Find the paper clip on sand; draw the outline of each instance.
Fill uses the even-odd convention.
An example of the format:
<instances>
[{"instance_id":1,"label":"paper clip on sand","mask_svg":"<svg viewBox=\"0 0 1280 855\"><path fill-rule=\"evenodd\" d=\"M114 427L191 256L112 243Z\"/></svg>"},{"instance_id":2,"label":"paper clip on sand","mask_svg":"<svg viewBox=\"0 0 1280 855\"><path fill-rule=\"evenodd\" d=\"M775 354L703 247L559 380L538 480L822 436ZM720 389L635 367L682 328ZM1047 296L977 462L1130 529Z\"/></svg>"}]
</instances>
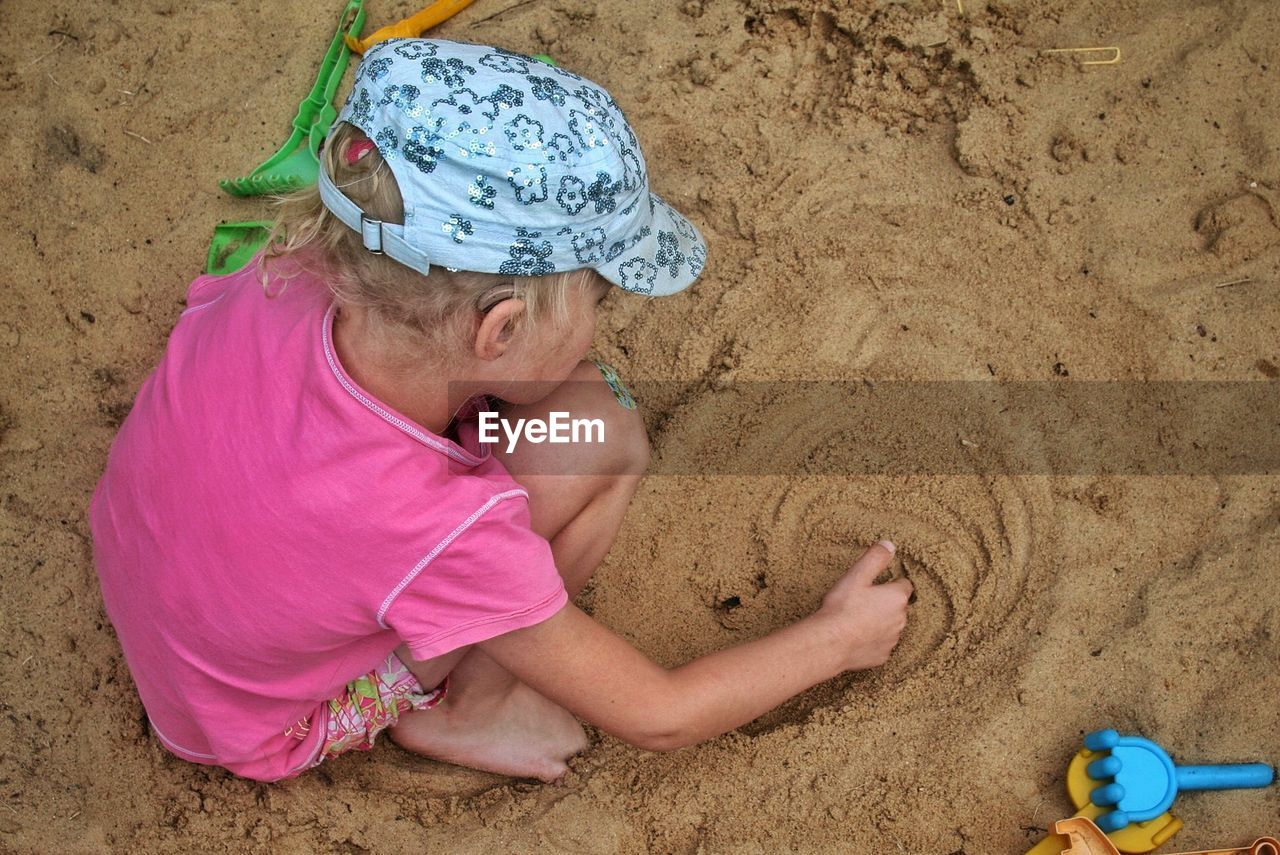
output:
<instances>
[{"instance_id":1,"label":"paper clip on sand","mask_svg":"<svg viewBox=\"0 0 1280 855\"><path fill-rule=\"evenodd\" d=\"M1086 47L1045 49L1040 52L1047 54L1068 53L1085 55L1080 58L1080 65L1109 65L1118 64L1121 59L1121 49L1117 46L1106 46L1104 47ZM1089 56L1099 56L1103 58L1083 58Z\"/></svg>"},{"instance_id":2,"label":"paper clip on sand","mask_svg":"<svg viewBox=\"0 0 1280 855\"><path fill-rule=\"evenodd\" d=\"M1067 838L1068 848L1061 850L1060 855L1119 855L1120 851L1091 819L1077 816L1055 822L1054 831L1056 835ZM1258 839L1249 847L1195 851L1197 852L1176 853L1176 855L1280 855L1280 842L1273 837L1264 837Z\"/></svg>"}]
</instances>

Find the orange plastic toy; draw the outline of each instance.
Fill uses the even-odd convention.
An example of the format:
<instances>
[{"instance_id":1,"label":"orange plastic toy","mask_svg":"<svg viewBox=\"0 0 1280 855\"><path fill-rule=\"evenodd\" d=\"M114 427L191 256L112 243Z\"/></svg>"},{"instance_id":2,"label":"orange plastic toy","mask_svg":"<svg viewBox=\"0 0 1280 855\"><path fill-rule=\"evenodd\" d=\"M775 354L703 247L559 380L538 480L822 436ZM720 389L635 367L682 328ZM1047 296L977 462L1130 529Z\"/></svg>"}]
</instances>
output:
<instances>
[{"instance_id":1,"label":"orange plastic toy","mask_svg":"<svg viewBox=\"0 0 1280 855\"><path fill-rule=\"evenodd\" d=\"M472 0L437 0L415 14L397 23L380 28L362 40L348 34L344 40L351 51L361 54L381 41L394 38L416 38L429 29L441 23L464 9L471 4Z\"/></svg>"},{"instance_id":2,"label":"orange plastic toy","mask_svg":"<svg viewBox=\"0 0 1280 855\"><path fill-rule=\"evenodd\" d=\"M1078 816L1058 821L1054 827L1055 834L1068 839L1068 848L1060 850L1059 855L1120 855L1120 852L1108 837L1090 819ZM1176 855L1280 855L1280 841L1273 837L1258 838L1251 846L1240 848L1220 849L1181 853Z\"/></svg>"}]
</instances>

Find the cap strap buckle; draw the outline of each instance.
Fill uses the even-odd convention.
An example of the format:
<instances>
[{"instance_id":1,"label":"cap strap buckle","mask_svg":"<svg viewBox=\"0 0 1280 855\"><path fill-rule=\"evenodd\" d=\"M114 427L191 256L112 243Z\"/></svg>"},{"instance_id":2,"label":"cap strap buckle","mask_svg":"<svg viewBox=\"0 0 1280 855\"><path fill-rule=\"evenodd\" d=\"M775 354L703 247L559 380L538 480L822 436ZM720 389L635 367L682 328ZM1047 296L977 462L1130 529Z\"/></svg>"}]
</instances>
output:
<instances>
[{"instance_id":1,"label":"cap strap buckle","mask_svg":"<svg viewBox=\"0 0 1280 855\"><path fill-rule=\"evenodd\" d=\"M346 226L360 234L363 245L371 254L383 254L413 270L425 275L429 273L431 263L426 253L409 242L405 235L405 227L399 223L381 221L365 214L358 205L338 190L327 173L321 168L317 179L321 199L325 207Z\"/></svg>"},{"instance_id":2,"label":"cap strap buckle","mask_svg":"<svg viewBox=\"0 0 1280 855\"><path fill-rule=\"evenodd\" d=\"M383 247L382 221L371 218L361 211L360 218L360 230L364 247L371 253L380 255L384 254Z\"/></svg>"}]
</instances>

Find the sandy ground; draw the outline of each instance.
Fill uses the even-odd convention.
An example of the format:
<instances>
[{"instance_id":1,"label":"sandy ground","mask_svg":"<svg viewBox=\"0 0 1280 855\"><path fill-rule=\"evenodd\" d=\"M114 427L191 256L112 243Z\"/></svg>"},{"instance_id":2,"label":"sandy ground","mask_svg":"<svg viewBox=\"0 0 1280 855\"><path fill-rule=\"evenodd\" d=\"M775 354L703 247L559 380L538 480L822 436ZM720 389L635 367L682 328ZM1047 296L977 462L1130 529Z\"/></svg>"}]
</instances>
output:
<instances>
[{"instance_id":1,"label":"sandy ground","mask_svg":"<svg viewBox=\"0 0 1280 855\"><path fill-rule=\"evenodd\" d=\"M313 75L338 3L100 2L6 3L0 29L5 273L0 291L0 464L3 468L0 743L0 849L17 852L416 852L425 851L1021 853L1070 808L1061 785L1065 763L1085 731L1108 724L1156 738L1183 760L1280 760L1280 483L1275 476L658 476L648 479L584 604L651 655L669 664L771 629L809 609L851 556L874 537L893 537L920 595L900 653L880 672L834 679L738 732L674 755L646 754L599 734L562 786L531 785L420 761L388 744L280 785L259 785L170 758L151 736L99 598L83 512L117 426L162 348L216 222L261 216L261 203L223 196L215 180L247 170L272 151ZM696 443L715 454L698 402L727 383L781 378L1266 380L1280 375L1280 5L1268 0L967 0L955 2L481 0L435 34L552 56L612 89L638 129L658 189L703 228L712 249L708 273L688 295L667 301L611 298L596 349L631 378L679 379L682 391L646 399L658 460ZM1174 811L1187 822L1172 849L1234 844L1280 830L1280 790L1185 796ZM1086 68L1041 48L1120 45L1121 63ZM412 3L367 0L373 26L413 11Z\"/></svg>"}]
</instances>

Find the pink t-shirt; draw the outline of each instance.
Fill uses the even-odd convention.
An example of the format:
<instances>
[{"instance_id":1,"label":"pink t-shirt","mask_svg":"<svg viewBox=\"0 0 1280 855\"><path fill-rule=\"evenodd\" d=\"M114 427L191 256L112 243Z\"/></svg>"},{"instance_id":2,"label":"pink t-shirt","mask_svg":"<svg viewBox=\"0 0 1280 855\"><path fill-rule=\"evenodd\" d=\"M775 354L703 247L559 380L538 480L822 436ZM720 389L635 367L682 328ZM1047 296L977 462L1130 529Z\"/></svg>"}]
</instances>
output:
<instances>
[{"instance_id":1,"label":"pink t-shirt","mask_svg":"<svg viewBox=\"0 0 1280 855\"><path fill-rule=\"evenodd\" d=\"M420 660L546 620L568 601L546 540L531 532L527 495L478 440L474 419L459 424L456 442L429 432L358 388L339 363L332 342L333 309L324 283L303 274L267 298L252 265L237 275L197 278L161 361L142 388L111 449L107 468L89 507L95 558L106 608L155 732L176 755L262 781L287 777L310 765L323 743L327 702L358 676L374 668L403 641ZM305 716L313 716L311 732L301 742L284 731Z\"/></svg>"}]
</instances>

